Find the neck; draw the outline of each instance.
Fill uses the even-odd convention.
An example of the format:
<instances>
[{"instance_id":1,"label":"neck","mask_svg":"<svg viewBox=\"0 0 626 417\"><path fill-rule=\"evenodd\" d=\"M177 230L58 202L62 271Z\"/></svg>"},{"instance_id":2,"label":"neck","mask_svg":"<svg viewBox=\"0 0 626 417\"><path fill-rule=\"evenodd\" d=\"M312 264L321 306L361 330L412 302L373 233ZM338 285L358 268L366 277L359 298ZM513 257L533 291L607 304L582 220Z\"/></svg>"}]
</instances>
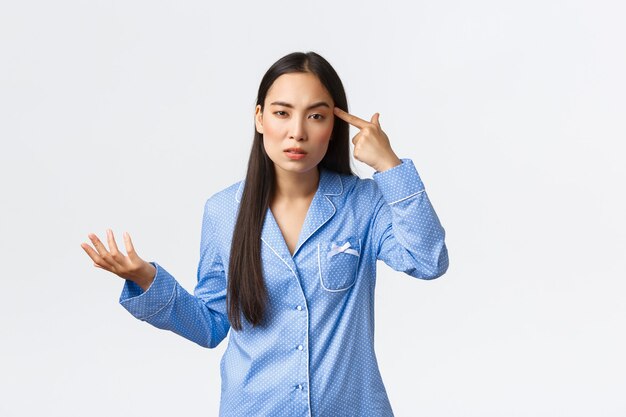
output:
<instances>
[{"instance_id":1,"label":"neck","mask_svg":"<svg viewBox=\"0 0 626 417\"><path fill-rule=\"evenodd\" d=\"M292 201L311 198L316 192L318 188L320 175L317 166L312 169L303 173L299 173L282 170L278 168L275 170L276 177L275 198L287 201Z\"/></svg>"}]
</instances>

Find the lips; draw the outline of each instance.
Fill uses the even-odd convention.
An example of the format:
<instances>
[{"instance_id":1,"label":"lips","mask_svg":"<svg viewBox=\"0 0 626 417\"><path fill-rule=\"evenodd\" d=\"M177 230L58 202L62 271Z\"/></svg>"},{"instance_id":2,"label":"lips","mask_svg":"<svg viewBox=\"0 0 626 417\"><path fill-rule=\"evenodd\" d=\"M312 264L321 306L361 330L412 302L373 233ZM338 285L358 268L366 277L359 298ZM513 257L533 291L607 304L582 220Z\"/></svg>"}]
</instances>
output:
<instances>
[{"instance_id":1,"label":"lips","mask_svg":"<svg viewBox=\"0 0 626 417\"><path fill-rule=\"evenodd\" d=\"M289 149L285 149L284 152L292 153L297 154L306 154L306 152L300 148L287 148Z\"/></svg>"}]
</instances>

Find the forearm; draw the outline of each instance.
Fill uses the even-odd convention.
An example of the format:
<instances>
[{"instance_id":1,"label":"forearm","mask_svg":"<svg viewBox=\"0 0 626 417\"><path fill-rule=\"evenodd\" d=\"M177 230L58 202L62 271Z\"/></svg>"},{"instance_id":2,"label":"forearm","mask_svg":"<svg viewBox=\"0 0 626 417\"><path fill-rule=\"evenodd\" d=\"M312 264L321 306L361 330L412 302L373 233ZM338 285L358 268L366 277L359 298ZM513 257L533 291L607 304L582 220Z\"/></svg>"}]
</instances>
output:
<instances>
[{"instance_id":1,"label":"forearm","mask_svg":"<svg viewBox=\"0 0 626 417\"><path fill-rule=\"evenodd\" d=\"M374 237L378 247L378 258L384 261L394 269L403 271L412 276L427 279L432 279L442 275L447 270L448 264L447 249L445 245L445 232L429 199L422 182L410 159L405 159L403 164L381 173L376 173L374 178L377 182L381 195L376 207L373 223Z\"/></svg>"},{"instance_id":2,"label":"forearm","mask_svg":"<svg viewBox=\"0 0 626 417\"><path fill-rule=\"evenodd\" d=\"M161 266L155 263L156 275L152 284L143 293L137 283L127 281L120 297L120 304L138 319L147 322L156 327L176 333L204 347L215 347L226 335L229 328L229 323L225 315L221 312L208 308L204 301L188 292Z\"/></svg>"}]
</instances>

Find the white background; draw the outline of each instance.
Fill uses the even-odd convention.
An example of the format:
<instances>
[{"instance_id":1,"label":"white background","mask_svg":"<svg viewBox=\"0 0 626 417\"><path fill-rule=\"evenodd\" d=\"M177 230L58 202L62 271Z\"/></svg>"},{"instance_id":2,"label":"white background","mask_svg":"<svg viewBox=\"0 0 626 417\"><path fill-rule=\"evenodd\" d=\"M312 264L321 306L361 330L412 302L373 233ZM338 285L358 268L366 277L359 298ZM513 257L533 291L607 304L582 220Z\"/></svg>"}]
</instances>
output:
<instances>
[{"instance_id":1,"label":"white background","mask_svg":"<svg viewBox=\"0 0 626 417\"><path fill-rule=\"evenodd\" d=\"M209 195L243 178L252 139L255 96L263 73L275 60L292 51L316 51L332 63L345 84L351 113L366 119L377 113L397 155L413 159L446 232L451 264L447 274L435 281L421 281L394 271L380 262L376 301L376 348L383 377L396 416L626 416L626 283L625 179L626 95L625 5L617 1L476 1L402 2L343 2L5 1L0 5L0 241L2 298L0 304L0 416L117 416L218 415L220 387L219 362L227 341L211 351L135 319L117 303L123 280L95 267L80 247L91 231L102 237L109 226L120 240L122 231L129 230L140 256L163 264L189 292L195 285L203 204ZM369 178L373 170L357 162L358 175Z\"/></svg>"}]
</instances>

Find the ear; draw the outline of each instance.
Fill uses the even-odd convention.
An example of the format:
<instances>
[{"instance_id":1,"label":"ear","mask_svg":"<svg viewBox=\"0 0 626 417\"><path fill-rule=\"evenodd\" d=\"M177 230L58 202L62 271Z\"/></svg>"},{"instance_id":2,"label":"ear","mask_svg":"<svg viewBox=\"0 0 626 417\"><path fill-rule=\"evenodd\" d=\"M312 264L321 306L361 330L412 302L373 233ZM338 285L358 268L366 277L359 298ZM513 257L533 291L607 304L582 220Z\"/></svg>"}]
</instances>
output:
<instances>
[{"instance_id":1,"label":"ear","mask_svg":"<svg viewBox=\"0 0 626 417\"><path fill-rule=\"evenodd\" d=\"M255 109L255 123L256 129L258 133L263 134L263 114L261 110L261 106L257 105Z\"/></svg>"}]
</instances>

